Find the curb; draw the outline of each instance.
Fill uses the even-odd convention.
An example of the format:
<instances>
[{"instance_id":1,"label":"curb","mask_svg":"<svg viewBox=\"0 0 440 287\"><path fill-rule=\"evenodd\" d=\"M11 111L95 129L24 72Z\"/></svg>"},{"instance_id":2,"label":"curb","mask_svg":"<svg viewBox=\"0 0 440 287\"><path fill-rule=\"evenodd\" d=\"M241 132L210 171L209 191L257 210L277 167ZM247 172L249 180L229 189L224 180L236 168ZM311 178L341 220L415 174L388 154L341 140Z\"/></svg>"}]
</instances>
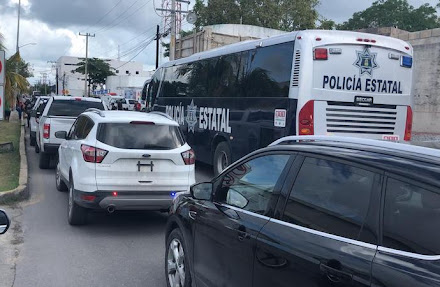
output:
<instances>
[{"instance_id":1,"label":"curb","mask_svg":"<svg viewBox=\"0 0 440 287\"><path fill-rule=\"evenodd\" d=\"M17 188L8 191L0 192L0 204L5 204L10 203L14 201L21 200L29 198L29 192L27 187L28 183L28 173L27 156L25 144L25 126L21 125L21 132L19 146L20 161L19 184Z\"/></svg>"}]
</instances>

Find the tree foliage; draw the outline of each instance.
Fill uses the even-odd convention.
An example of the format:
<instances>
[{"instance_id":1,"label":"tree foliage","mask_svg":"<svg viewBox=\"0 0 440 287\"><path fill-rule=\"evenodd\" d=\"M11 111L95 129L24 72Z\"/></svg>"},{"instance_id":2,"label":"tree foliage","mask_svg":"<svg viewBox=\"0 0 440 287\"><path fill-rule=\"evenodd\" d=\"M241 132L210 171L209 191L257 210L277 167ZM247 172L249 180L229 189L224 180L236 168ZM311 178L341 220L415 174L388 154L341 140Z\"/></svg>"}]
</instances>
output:
<instances>
[{"instance_id":1,"label":"tree foliage","mask_svg":"<svg viewBox=\"0 0 440 287\"><path fill-rule=\"evenodd\" d=\"M218 24L246 24L287 31L299 30L315 28L315 23L319 17L316 8L320 1L318 0L210 0L206 6L202 0L197 0L194 7L194 10L198 16L197 22L195 24L196 30L200 30L202 26Z\"/></svg>"},{"instance_id":2,"label":"tree foliage","mask_svg":"<svg viewBox=\"0 0 440 287\"><path fill-rule=\"evenodd\" d=\"M353 14L352 18L342 24L337 26L338 29L345 30L354 30L366 28L393 27L413 32L428 29L432 29L440 26L439 20L437 16L435 7L428 4L424 4L417 8L410 5L407 0L377 0L367 9Z\"/></svg>"},{"instance_id":3,"label":"tree foliage","mask_svg":"<svg viewBox=\"0 0 440 287\"><path fill-rule=\"evenodd\" d=\"M88 58L88 74L89 84L93 85L94 87L105 84L107 76L108 77L116 74L111 70L114 70L107 61L97 58ZM81 62L77 63L78 67L74 70L72 70L72 73L76 72L78 73L85 74L85 58L80 58Z\"/></svg>"},{"instance_id":4,"label":"tree foliage","mask_svg":"<svg viewBox=\"0 0 440 287\"><path fill-rule=\"evenodd\" d=\"M20 70L17 74L17 72L14 68L21 65L19 64L25 62L21 58L19 53L16 53L6 60L5 81L5 99L7 103L13 103L14 95L16 92L21 93L28 91L29 86L29 82L27 81L26 77L20 74Z\"/></svg>"}]
</instances>

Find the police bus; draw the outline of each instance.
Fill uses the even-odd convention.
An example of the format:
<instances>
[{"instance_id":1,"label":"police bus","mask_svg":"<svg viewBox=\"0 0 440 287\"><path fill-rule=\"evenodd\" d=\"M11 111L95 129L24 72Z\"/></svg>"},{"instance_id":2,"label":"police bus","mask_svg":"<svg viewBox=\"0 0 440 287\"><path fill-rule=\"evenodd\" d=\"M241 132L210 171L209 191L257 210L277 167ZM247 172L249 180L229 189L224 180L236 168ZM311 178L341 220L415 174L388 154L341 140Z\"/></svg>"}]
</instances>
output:
<instances>
[{"instance_id":1,"label":"police bus","mask_svg":"<svg viewBox=\"0 0 440 287\"><path fill-rule=\"evenodd\" d=\"M243 42L196 54L189 57L166 63L157 70L145 90L147 101L153 110L165 112L175 119L182 127L188 142L194 149L198 160L213 166L216 174L232 162L254 150L266 146L278 138L289 135L337 135L396 141L411 140L412 110L413 49L408 43L394 38L357 32L310 30L290 33L261 40Z\"/></svg>"}]
</instances>

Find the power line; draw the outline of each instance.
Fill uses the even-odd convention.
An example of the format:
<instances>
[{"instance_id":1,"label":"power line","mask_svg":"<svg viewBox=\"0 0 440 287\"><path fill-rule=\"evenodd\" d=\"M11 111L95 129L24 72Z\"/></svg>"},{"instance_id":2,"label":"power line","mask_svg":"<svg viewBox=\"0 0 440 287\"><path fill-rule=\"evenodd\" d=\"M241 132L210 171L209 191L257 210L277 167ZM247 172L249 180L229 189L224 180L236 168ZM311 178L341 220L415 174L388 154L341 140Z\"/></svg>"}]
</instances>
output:
<instances>
[{"instance_id":1,"label":"power line","mask_svg":"<svg viewBox=\"0 0 440 287\"><path fill-rule=\"evenodd\" d=\"M107 16L121 3L122 3L123 0L119 0L109 11L105 14L94 24L86 28L84 31L88 30L92 27L97 25L98 24Z\"/></svg>"},{"instance_id":2,"label":"power line","mask_svg":"<svg viewBox=\"0 0 440 287\"><path fill-rule=\"evenodd\" d=\"M105 29L110 26L121 17L131 9L136 3L140 1L141 0L137 0L134 2L126 9L120 14L112 21L108 25L103 27L99 29L94 32L95 33L99 32Z\"/></svg>"},{"instance_id":3,"label":"power line","mask_svg":"<svg viewBox=\"0 0 440 287\"><path fill-rule=\"evenodd\" d=\"M149 44L151 44L155 38L154 36L150 41L146 44L145 45L138 53L125 63L117 68L115 69L118 69L124 66L130 62L138 56L141 52L147 48Z\"/></svg>"}]
</instances>

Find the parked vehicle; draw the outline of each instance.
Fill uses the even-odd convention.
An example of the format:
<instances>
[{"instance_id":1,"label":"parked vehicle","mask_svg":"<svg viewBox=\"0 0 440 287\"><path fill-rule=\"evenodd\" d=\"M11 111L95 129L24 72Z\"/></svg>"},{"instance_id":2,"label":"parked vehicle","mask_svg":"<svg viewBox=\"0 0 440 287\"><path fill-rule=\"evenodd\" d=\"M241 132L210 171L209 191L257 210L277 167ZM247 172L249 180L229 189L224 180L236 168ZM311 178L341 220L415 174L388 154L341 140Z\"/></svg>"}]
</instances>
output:
<instances>
[{"instance_id":1,"label":"parked vehicle","mask_svg":"<svg viewBox=\"0 0 440 287\"><path fill-rule=\"evenodd\" d=\"M41 96L36 99L34 106L31 108L29 124L30 122L30 144L31 146L35 146L36 142L36 133L38 129L38 126L39 120L50 97L42 96Z\"/></svg>"},{"instance_id":2,"label":"parked vehicle","mask_svg":"<svg viewBox=\"0 0 440 287\"><path fill-rule=\"evenodd\" d=\"M6 232L9 228L10 224L10 221L5 211L0 209L0 235L6 233Z\"/></svg>"},{"instance_id":3,"label":"parked vehicle","mask_svg":"<svg viewBox=\"0 0 440 287\"><path fill-rule=\"evenodd\" d=\"M49 168L51 158L58 155L58 148L62 141L54 136L57 131L68 131L77 117L88 108L96 108L104 111L106 108L100 99L81 97L53 96L48 101L40 118L36 135L36 151L40 153L39 160L39 167L43 169Z\"/></svg>"},{"instance_id":4,"label":"parked vehicle","mask_svg":"<svg viewBox=\"0 0 440 287\"><path fill-rule=\"evenodd\" d=\"M73 225L85 224L86 220L88 209L103 209L111 213L117 210L168 210L176 193L188 191L190 186L195 182L195 160L194 153L189 145L185 141L178 124L165 114L116 111L102 111L90 109L79 116L68 133L59 131L56 136L61 139L65 139L59 149L59 160L56 172L56 185L58 190L63 191L69 188L69 203L68 222Z\"/></svg>"},{"instance_id":5,"label":"parked vehicle","mask_svg":"<svg viewBox=\"0 0 440 287\"><path fill-rule=\"evenodd\" d=\"M165 269L168 286L254 286L366 286L401 287L440 286L440 232L438 226L440 219L440 151L402 144L365 139L317 136L293 137L281 138L269 147L252 153L233 164L210 182L197 184L191 187L190 194L179 195L173 204L166 229Z\"/></svg>"},{"instance_id":6,"label":"parked vehicle","mask_svg":"<svg viewBox=\"0 0 440 287\"><path fill-rule=\"evenodd\" d=\"M288 33L278 36L233 44L166 63L155 72L148 86L147 101L155 110L167 113L177 121L202 162L213 165L216 175L232 162L257 149L264 147L280 137L291 135L336 135L396 141L410 141L412 125L412 108L413 50L409 43L394 38L357 32L312 30Z\"/></svg>"},{"instance_id":7,"label":"parked vehicle","mask_svg":"<svg viewBox=\"0 0 440 287\"><path fill-rule=\"evenodd\" d=\"M130 104L129 100L124 97L120 96L112 96L110 101L109 104L109 109L111 109L112 104L115 104L117 108L119 102L122 106L122 110L131 110L130 108ZM134 109L134 104L133 106L133 111Z\"/></svg>"}]
</instances>

